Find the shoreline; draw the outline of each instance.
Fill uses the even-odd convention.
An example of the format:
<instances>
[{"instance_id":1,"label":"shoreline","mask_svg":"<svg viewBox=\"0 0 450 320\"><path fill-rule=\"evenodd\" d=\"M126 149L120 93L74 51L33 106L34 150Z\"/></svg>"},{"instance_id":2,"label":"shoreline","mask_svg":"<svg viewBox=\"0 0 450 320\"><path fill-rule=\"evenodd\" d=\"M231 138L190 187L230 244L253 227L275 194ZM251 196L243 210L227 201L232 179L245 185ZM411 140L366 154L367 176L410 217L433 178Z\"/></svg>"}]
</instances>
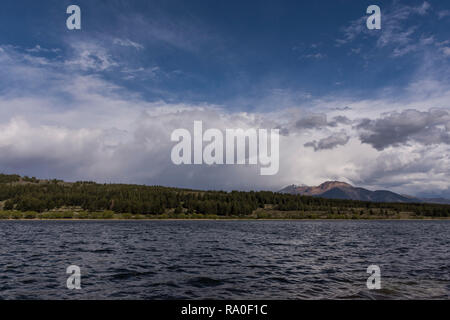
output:
<instances>
[{"instance_id":1,"label":"shoreline","mask_svg":"<svg viewBox=\"0 0 450 320\"><path fill-rule=\"evenodd\" d=\"M94 219L90 218L86 219L75 218L71 219L22 219L24 218L16 219L0 219L0 223L2 221L103 221L101 222L110 221L450 221L450 218L444 218L398 218L384 219L380 218L366 219L363 218L359 219L354 219L322 218L318 218L310 219L312 218L298 219L288 218L284 219L276 218L272 219L268 218L225 218L221 219L209 218L194 218L190 219L186 218L161 218L127 219L112 218L110 219Z\"/></svg>"}]
</instances>

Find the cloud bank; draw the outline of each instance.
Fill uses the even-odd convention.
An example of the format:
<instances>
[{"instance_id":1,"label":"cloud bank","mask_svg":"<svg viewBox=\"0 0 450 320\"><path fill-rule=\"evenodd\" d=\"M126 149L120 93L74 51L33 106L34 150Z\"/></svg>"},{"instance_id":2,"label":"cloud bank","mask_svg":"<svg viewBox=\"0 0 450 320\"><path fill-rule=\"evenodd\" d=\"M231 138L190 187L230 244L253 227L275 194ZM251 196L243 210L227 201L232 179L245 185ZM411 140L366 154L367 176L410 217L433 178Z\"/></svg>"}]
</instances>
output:
<instances>
[{"instance_id":1,"label":"cloud bank","mask_svg":"<svg viewBox=\"0 0 450 320\"><path fill-rule=\"evenodd\" d=\"M327 180L341 180L372 189L388 188L401 193L442 195L450 198L450 104L450 85L437 75L449 68L441 62L448 44L431 37L423 37L419 48L431 46L435 52L425 52L423 65L400 93L388 86L368 97L357 98L349 94L332 94L316 97L299 90L274 89L256 101L263 107L243 110L231 104L220 105L204 102L174 102L170 100L151 100L108 76L115 74L127 79L145 77L149 87L161 77L171 77L172 73L156 65L150 68L139 67L121 56L122 49L132 56L146 50L146 45L125 36L110 38L109 46L91 39L79 39L63 48L46 48L38 44L29 48L7 45L0 46L0 69L5 74L0 79L0 171L40 177L107 182L141 183L204 189L263 189L276 190L293 183L315 185ZM243 128L280 129L280 170L276 176L259 176L259 167L244 165L221 166L195 165L174 165L169 157L174 143L169 139L172 131L179 128L192 130L194 121L202 121L205 128ZM415 51L413 37L415 29L405 30L400 23L407 18L428 15L431 9L426 5L409 7L403 14L395 10L390 14L399 22L386 25L388 32L377 40L376 47L387 48L399 56ZM151 37L184 51L196 52L196 44L206 41L203 37L192 42L180 36L177 25L157 34L158 25L149 28ZM352 26L344 30L341 45L349 44L364 32ZM138 19L135 24L145 23Z\"/></svg>"}]
</instances>

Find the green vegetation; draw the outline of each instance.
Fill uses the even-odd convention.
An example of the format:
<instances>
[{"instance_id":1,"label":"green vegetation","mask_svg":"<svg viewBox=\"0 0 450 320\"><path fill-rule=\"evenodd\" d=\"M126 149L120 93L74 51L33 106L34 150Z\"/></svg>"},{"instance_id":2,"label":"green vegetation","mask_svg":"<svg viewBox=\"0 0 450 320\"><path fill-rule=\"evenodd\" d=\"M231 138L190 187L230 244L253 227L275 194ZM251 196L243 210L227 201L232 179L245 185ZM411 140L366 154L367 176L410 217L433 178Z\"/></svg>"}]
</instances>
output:
<instances>
[{"instance_id":1,"label":"green vegetation","mask_svg":"<svg viewBox=\"0 0 450 320\"><path fill-rule=\"evenodd\" d=\"M20 180L21 177L18 175L10 175L0 174L0 183L9 183L21 181Z\"/></svg>"},{"instance_id":2,"label":"green vegetation","mask_svg":"<svg viewBox=\"0 0 450 320\"><path fill-rule=\"evenodd\" d=\"M443 218L450 217L450 205L415 203L381 203L346 200L335 200L304 196L275 193L266 191L254 192L246 192L202 191L154 186L115 184L99 184L92 182L67 183L59 180L40 180L32 178L0 174L0 211L0 219L167 219L171 218L186 219L232 219L242 218L265 219L387 219L414 218Z\"/></svg>"}]
</instances>

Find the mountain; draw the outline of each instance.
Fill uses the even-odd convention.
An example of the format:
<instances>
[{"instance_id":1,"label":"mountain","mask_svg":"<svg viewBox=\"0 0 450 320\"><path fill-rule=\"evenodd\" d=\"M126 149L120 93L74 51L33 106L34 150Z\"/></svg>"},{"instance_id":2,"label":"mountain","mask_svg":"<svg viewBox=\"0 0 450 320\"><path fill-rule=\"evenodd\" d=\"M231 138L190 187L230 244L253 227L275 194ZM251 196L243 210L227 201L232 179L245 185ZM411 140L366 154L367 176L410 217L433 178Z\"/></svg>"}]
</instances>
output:
<instances>
[{"instance_id":1,"label":"mountain","mask_svg":"<svg viewBox=\"0 0 450 320\"><path fill-rule=\"evenodd\" d=\"M441 198L429 199L422 199L406 195L402 195L386 190L380 190L372 191L362 188L353 186L347 183L338 181L328 181L316 186L301 186L291 185L279 191L281 193L297 194L301 195L318 197L332 199L343 199L378 202L389 202L412 203L424 202L431 203L450 204L450 200Z\"/></svg>"},{"instance_id":2,"label":"mountain","mask_svg":"<svg viewBox=\"0 0 450 320\"><path fill-rule=\"evenodd\" d=\"M440 198L422 198L423 202L429 203L442 204L450 204L450 199Z\"/></svg>"}]
</instances>

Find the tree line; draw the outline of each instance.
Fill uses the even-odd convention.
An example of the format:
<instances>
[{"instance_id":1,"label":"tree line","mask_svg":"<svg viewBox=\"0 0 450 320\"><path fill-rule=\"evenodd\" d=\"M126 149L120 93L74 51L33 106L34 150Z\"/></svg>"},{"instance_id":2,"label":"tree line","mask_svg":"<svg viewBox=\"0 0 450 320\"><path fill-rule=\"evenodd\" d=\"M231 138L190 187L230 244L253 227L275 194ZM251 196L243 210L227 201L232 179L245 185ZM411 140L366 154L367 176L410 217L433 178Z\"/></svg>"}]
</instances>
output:
<instances>
[{"instance_id":1,"label":"tree line","mask_svg":"<svg viewBox=\"0 0 450 320\"><path fill-rule=\"evenodd\" d=\"M354 211L361 208L367 211L375 210L379 212L386 210L397 212L411 212L421 216L440 217L450 217L450 205L419 203L384 203L349 200L328 199L315 197L276 193L267 191L233 191L229 192L221 191L203 191L156 186L133 185L127 184L100 184L93 182L85 182L67 183L60 180L40 180L32 178L0 174L0 199L3 203L3 210L8 210L44 212L67 207L77 207L90 212L111 211L117 213L125 213L151 215L157 215L169 212L191 214L204 214L226 216L246 216L252 214L255 210L269 206L274 210L285 211L324 212Z\"/></svg>"}]
</instances>

